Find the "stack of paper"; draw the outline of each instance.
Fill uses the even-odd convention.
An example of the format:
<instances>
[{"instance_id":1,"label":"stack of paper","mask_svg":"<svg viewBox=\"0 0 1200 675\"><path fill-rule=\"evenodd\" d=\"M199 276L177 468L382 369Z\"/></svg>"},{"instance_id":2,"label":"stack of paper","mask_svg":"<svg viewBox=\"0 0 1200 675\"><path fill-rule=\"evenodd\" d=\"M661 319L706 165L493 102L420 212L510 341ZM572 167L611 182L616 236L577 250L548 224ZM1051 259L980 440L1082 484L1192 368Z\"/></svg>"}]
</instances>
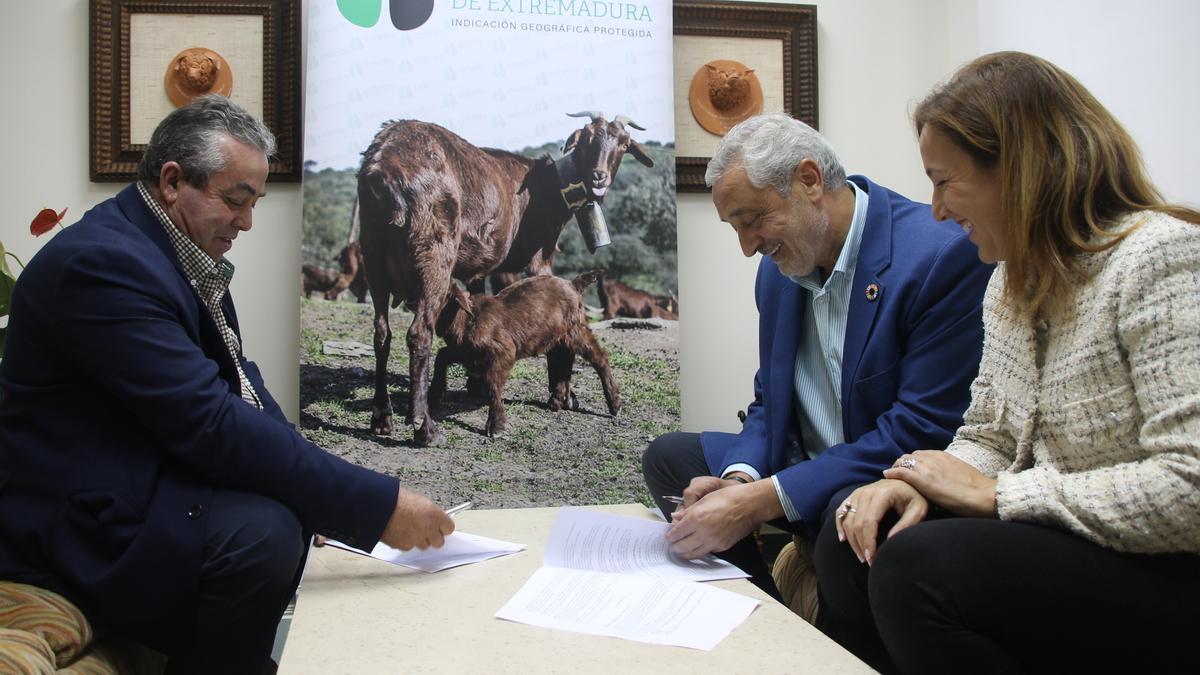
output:
<instances>
[{"instance_id":1,"label":"stack of paper","mask_svg":"<svg viewBox=\"0 0 1200 675\"><path fill-rule=\"evenodd\" d=\"M760 603L754 599L694 581L748 577L746 573L728 563L712 557L701 561L685 561L673 555L666 539L668 524L577 509L563 509L550 535L542 568L495 614L499 618L551 628L709 650L745 620Z\"/></svg>"},{"instance_id":2,"label":"stack of paper","mask_svg":"<svg viewBox=\"0 0 1200 675\"><path fill-rule=\"evenodd\" d=\"M380 542L369 553L334 540L328 540L325 544L400 565L428 572L433 572L511 554L526 549L524 545L456 531L446 537L444 545L440 548L430 548L425 550L413 549L406 551L395 549Z\"/></svg>"},{"instance_id":3,"label":"stack of paper","mask_svg":"<svg viewBox=\"0 0 1200 675\"><path fill-rule=\"evenodd\" d=\"M545 566L608 572L639 574L659 578L684 579L698 581L745 578L749 575L730 563L712 556L690 561L678 557L672 552L666 535L670 527L668 523L564 507L555 523L547 543L544 559Z\"/></svg>"}]
</instances>

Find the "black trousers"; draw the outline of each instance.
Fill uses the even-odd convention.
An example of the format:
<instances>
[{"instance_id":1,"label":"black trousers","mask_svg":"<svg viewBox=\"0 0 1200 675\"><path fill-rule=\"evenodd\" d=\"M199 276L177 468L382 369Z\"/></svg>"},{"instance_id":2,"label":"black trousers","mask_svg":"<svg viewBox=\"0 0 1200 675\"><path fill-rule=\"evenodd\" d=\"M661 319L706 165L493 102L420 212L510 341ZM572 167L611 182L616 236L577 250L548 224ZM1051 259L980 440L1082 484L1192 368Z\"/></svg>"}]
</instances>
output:
<instances>
[{"instance_id":1,"label":"black trousers","mask_svg":"<svg viewBox=\"0 0 1200 675\"><path fill-rule=\"evenodd\" d=\"M1026 523L950 516L925 521L881 543L872 566L859 563L848 545L837 541L832 508L826 508L826 523L818 536L815 554L820 600L819 628L873 667L885 673L1015 673L1200 672L1200 652L1194 646L1200 602L1200 556L1189 554L1144 555L1115 552L1059 529ZM834 507L848 497L851 487L830 500Z\"/></svg>"},{"instance_id":2,"label":"black trousers","mask_svg":"<svg viewBox=\"0 0 1200 675\"><path fill-rule=\"evenodd\" d=\"M208 514L206 541L201 567L200 600L195 610L197 629L192 646L181 653L168 655L167 673L240 673L255 674L273 671L273 663L269 659L278 623L300 580L309 539L293 512L278 502L259 495L236 491L216 490Z\"/></svg>"},{"instance_id":3,"label":"black trousers","mask_svg":"<svg viewBox=\"0 0 1200 675\"><path fill-rule=\"evenodd\" d=\"M675 508L674 504L662 498L667 495L682 496L682 492L695 477L712 475L705 460L698 433L674 432L655 438L643 455L643 475L652 497L662 512L669 518ZM754 537L748 536L739 541L728 550L716 553L717 556L737 566L751 575L751 581L769 595L777 600L781 600L781 595L776 587ZM791 531L793 526L780 518L770 524Z\"/></svg>"}]
</instances>

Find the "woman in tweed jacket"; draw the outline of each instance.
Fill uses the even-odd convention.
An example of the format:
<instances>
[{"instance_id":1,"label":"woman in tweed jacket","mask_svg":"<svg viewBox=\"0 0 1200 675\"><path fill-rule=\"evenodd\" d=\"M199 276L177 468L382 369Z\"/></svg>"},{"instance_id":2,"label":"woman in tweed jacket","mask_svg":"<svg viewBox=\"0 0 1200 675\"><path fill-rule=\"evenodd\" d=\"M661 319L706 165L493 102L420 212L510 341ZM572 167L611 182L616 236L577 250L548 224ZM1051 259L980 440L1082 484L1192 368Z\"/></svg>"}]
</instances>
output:
<instances>
[{"instance_id":1,"label":"woman in tweed jacket","mask_svg":"<svg viewBox=\"0 0 1200 675\"><path fill-rule=\"evenodd\" d=\"M1200 212L1165 203L1145 173L1138 148L1116 119L1071 75L1028 53L1005 52L984 56L968 64L921 102L914 113L921 154L933 186L933 214L962 224L985 262L999 262L984 299L985 345L965 422L946 451L918 450L901 457L879 482L841 493L833 527L823 528L816 550L821 629L880 670L916 673L1197 671L1200 654L1190 643L1200 602L1200 240Z\"/></svg>"}]
</instances>

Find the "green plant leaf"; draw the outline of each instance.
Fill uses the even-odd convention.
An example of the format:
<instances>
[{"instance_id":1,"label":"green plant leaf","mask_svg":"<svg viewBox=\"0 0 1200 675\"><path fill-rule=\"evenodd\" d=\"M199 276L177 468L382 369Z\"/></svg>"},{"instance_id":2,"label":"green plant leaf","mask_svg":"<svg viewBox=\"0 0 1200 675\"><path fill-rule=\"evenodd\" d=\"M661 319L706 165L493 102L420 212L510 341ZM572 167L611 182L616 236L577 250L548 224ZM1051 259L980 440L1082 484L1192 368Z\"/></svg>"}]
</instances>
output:
<instances>
[{"instance_id":1,"label":"green plant leaf","mask_svg":"<svg viewBox=\"0 0 1200 675\"><path fill-rule=\"evenodd\" d=\"M0 317L8 315L10 310L12 293L15 285L15 278L6 270L0 270Z\"/></svg>"},{"instance_id":2,"label":"green plant leaf","mask_svg":"<svg viewBox=\"0 0 1200 675\"><path fill-rule=\"evenodd\" d=\"M10 270L7 265L7 255L2 242L0 242L0 275L7 276L12 279L15 275Z\"/></svg>"}]
</instances>

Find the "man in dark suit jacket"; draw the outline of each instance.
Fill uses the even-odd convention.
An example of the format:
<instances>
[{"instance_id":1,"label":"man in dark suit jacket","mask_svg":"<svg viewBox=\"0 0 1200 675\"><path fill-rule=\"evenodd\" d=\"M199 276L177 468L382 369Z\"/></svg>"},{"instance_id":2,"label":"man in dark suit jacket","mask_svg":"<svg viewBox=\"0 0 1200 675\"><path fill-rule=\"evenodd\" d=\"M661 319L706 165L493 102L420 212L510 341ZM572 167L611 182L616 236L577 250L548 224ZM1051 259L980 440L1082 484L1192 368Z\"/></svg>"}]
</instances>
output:
<instances>
[{"instance_id":1,"label":"man in dark suit jacket","mask_svg":"<svg viewBox=\"0 0 1200 675\"><path fill-rule=\"evenodd\" d=\"M676 553L692 559L715 551L753 575L753 580L771 594L777 594L750 534L768 520L812 539L834 494L845 487L875 480L905 451L945 447L961 422L982 349L981 298L992 269L980 263L965 235L955 225L935 221L927 205L915 203L860 176L846 177L842 165L825 139L808 126L781 113L750 118L730 131L713 157L706 176L720 217L734 227L745 255L763 254L755 289L759 314L759 369L754 381L754 396L740 433L673 433L655 439L643 457L643 470L652 495L666 514L675 509L669 538ZM676 508L663 497L680 494L684 502Z\"/></svg>"},{"instance_id":2,"label":"man in dark suit jacket","mask_svg":"<svg viewBox=\"0 0 1200 675\"><path fill-rule=\"evenodd\" d=\"M139 181L89 211L79 222L61 232L32 259L16 282L0 387L0 577L50 588L75 602L98 629L140 642L168 654L170 672L258 672L268 665L275 628L297 582L312 531L367 549L380 540L399 548L439 546L454 524L427 498L401 488L398 480L353 465L306 441L286 420L255 365L244 358L233 301L226 290L234 267L224 256L238 236L251 229L252 208L264 191L274 139L263 124L223 97L209 96L173 112L156 128L139 169Z\"/></svg>"}]
</instances>

